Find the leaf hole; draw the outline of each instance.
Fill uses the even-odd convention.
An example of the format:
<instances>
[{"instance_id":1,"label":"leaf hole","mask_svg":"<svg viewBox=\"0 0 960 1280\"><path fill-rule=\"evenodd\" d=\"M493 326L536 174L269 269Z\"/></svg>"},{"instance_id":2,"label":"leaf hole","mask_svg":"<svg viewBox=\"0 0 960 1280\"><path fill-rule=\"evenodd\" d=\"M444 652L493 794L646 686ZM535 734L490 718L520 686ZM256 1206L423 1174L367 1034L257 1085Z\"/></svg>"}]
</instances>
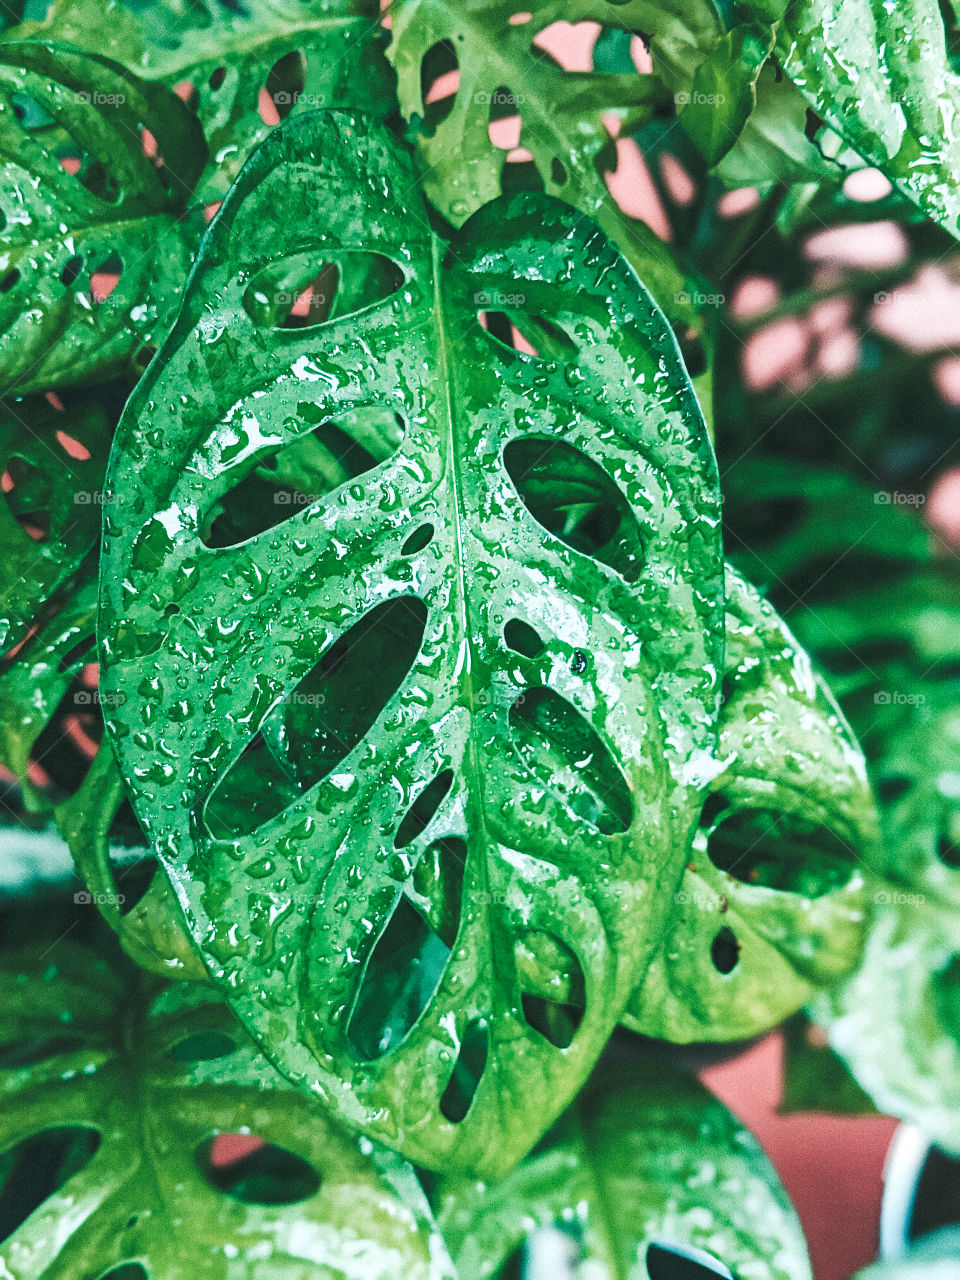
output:
<instances>
[{"instance_id":1,"label":"leaf hole","mask_svg":"<svg viewBox=\"0 0 960 1280\"><path fill-rule=\"evenodd\" d=\"M148 1274L143 1265L136 1262L125 1262L105 1273L101 1276L99 1280L149 1280Z\"/></svg>"},{"instance_id":2,"label":"leaf hole","mask_svg":"<svg viewBox=\"0 0 960 1280\"><path fill-rule=\"evenodd\" d=\"M504 466L528 512L547 532L575 551L608 566L628 582L635 582L643 572L645 558L639 523L624 494L603 468L582 452L564 442L537 437L527 437L509 442L503 452Z\"/></svg>"},{"instance_id":3,"label":"leaf hole","mask_svg":"<svg viewBox=\"0 0 960 1280\"><path fill-rule=\"evenodd\" d=\"M198 1166L206 1181L217 1190L245 1204L272 1205L285 1205L303 1202L316 1194L321 1186L320 1176L307 1161L281 1146L265 1143L237 1159L226 1163L215 1163L212 1158L215 1139L210 1139L197 1148L196 1157Z\"/></svg>"},{"instance_id":4,"label":"leaf hole","mask_svg":"<svg viewBox=\"0 0 960 1280\"><path fill-rule=\"evenodd\" d=\"M286 119L293 109L305 88L306 61L303 54L298 50L291 50L276 61L268 74L265 87L279 121Z\"/></svg>"},{"instance_id":5,"label":"leaf hole","mask_svg":"<svg viewBox=\"0 0 960 1280\"><path fill-rule=\"evenodd\" d=\"M394 844L397 849L403 848L423 833L433 819L451 787L454 775L452 770L448 769L438 774L418 795L407 811L396 833Z\"/></svg>"},{"instance_id":6,"label":"leaf hole","mask_svg":"<svg viewBox=\"0 0 960 1280\"><path fill-rule=\"evenodd\" d=\"M94 303L102 303L113 293L123 272L123 264L119 255L114 250L108 256L91 275L90 290L91 298Z\"/></svg>"},{"instance_id":7,"label":"leaf hole","mask_svg":"<svg viewBox=\"0 0 960 1280\"><path fill-rule=\"evenodd\" d=\"M408 556L418 553L429 545L435 534L435 526L431 523L425 523L418 528L406 539L401 548L401 555Z\"/></svg>"},{"instance_id":8,"label":"leaf hole","mask_svg":"<svg viewBox=\"0 0 960 1280\"><path fill-rule=\"evenodd\" d=\"M264 533L321 500L347 482L366 474L395 454L404 439L405 423L394 411L376 406L363 406L318 424L283 447L245 459L239 480L203 514L199 533L202 543L213 549L234 547ZM317 422L316 406L302 402L298 407L301 420Z\"/></svg>"},{"instance_id":9,"label":"leaf hole","mask_svg":"<svg viewBox=\"0 0 960 1280\"><path fill-rule=\"evenodd\" d=\"M848 842L829 827L794 813L745 806L737 808L728 807L718 813L719 820L708 837L707 852L714 867L742 883L814 898L838 890L849 882L855 866L855 855Z\"/></svg>"},{"instance_id":10,"label":"leaf hole","mask_svg":"<svg viewBox=\"0 0 960 1280\"><path fill-rule=\"evenodd\" d=\"M462 1036L456 1063L440 1101L441 1114L451 1123L460 1123L468 1116L486 1065L488 1053L488 1027L485 1019L473 1019L468 1023Z\"/></svg>"},{"instance_id":11,"label":"leaf hole","mask_svg":"<svg viewBox=\"0 0 960 1280\"><path fill-rule=\"evenodd\" d=\"M511 151L519 147L522 128L522 121L517 97L507 86L501 85L490 94L488 120L488 136L493 146L500 150Z\"/></svg>"},{"instance_id":12,"label":"leaf hole","mask_svg":"<svg viewBox=\"0 0 960 1280\"><path fill-rule=\"evenodd\" d=\"M726 975L732 972L738 966L740 946L734 933L729 927L723 926L712 939L710 951L712 963L719 973Z\"/></svg>"},{"instance_id":13,"label":"leaf hole","mask_svg":"<svg viewBox=\"0 0 960 1280\"><path fill-rule=\"evenodd\" d=\"M91 457L91 451L80 441L61 430L55 432L56 441L63 451L71 458L77 461L88 461Z\"/></svg>"},{"instance_id":14,"label":"leaf hole","mask_svg":"<svg viewBox=\"0 0 960 1280\"><path fill-rule=\"evenodd\" d=\"M21 274L18 268L12 267L0 278L0 293L9 293L21 279Z\"/></svg>"},{"instance_id":15,"label":"leaf hole","mask_svg":"<svg viewBox=\"0 0 960 1280\"><path fill-rule=\"evenodd\" d=\"M399 290L406 279L400 265L382 254L360 250L345 250L330 261L318 261L313 253L304 252L274 261L257 273L244 292L241 304L256 327L302 330L354 316L387 299Z\"/></svg>"},{"instance_id":16,"label":"leaf hole","mask_svg":"<svg viewBox=\"0 0 960 1280\"><path fill-rule=\"evenodd\" d=\"M646 1266L650 1280L718 1280L737 1280L730 1269L713 1255L693 1246L677 1243L650 1243L646 1252Z\"/></svg>"},{"instance_id":17,"label":"leaf hole","mask_svg":"<svg viewBox=\"0 0 960 1280\"><path fill-rule=\"evenodd\" d=\"M542 316L525 313L512 309L502 311L478 310L478 320L481 326L496 343L525 355L554 360L576 359L577 345L563 327ZM492 290L478 292L476 301L501 300L508 301L510 296Z\"/></svg>"},{"instance_id":18,"label":"leaf hole","mask_svg":"<svg viewBox=\"0 0 960 1280\"><path fill-rule=\"evenodd\" d=\"M50 1127L24 1139L0 1155L0 1241L7 1239L30 1215L88 1164L100 1146L101 1136L96 1129L78 1126Z\"/></svg>"},{"instance_id":19,"label":"leaf hole","mask_svg":"<svg viewBox=\"0 0 960 1280\"><path fill-rule=\"evenodd\" d=\"M534 687L526 690L510 708L509 721L513 741L521 757L538 780L576 815L606 836L629 830L633 816L633 801L629 784L609 749L587 720L566 700L549 687Z\"/></svg>"},{"instance_id":20,"label":"leaf hole","mask_svg":"<svg viewBox=\"0 0 960 1280\"><path fill-rule=\"evenodd\" d=\"M313 668L270 710L251 742L212 788L201 814L207 833L215 839L229 839L255 830L332 772L364 738L401 686L419 654L427 619L427 608L417 596L398 596L374 607L334 642Z\"/></svg>"},{"instance_id":21,"label":"leaf hole","mask_svg":"<svg viewBox=\"0 0 960 1280\"><path fill-rule=\"evenodd\" d=\"M10 512L26 535L36 542L45 542L49 540L52 522L51 507L53 499L53 485L49 475L39 467L23 458L15 455L9 459L1 486Z\"/></svg>"},{"instance_id":22,"label":"leaf hole","mask_svg":"<svg viewBox=\"0 0 960 1280\"><path fill-rule=\"evenodd\" d=\"M503 630L504 641L511 650L529 659L536 659L542 652L546 644L534 628L522 620L514 618L507 621Z\"/></svg>"},{"instance_id":23,"label":"leaf hole","mask_svg":"<svg viewBox=\"0 0 960 1280\"><path fill-rule=\"evenodd\" d=\"M450 955L450 949L405 894L401 892L385 928L378 939L364 968L347 1027L347 1037L363 1060L374 1060L394 1050L403 1042L423 1013L439 986Z\"/></svg>"},{"instance_id":24,"label":"leaf hole","mask_svg":"<svg viewBox=\"0 0 960 1280\"><path fill-rule=\"evenodd\" d=\"M177 1042L170 1051L169 1057L176 1062L188 1064L200 1061L210 1061L225 1057L235 1052L237 1045L231 1037L217 1030L206 1030L194 1033Z\"/></svg>"},{"instance_id":25,"label":"leaf hole","mask_svg":"<svg viewBox=\"0 0 960 1280\"><path fill-rule=\"evenodd\" d=\"M70 681L55 710L35 740L30 751L28 774L35 787L51 805L60 804L78 791L101 744L104 730L102 715L95 691L86 687L82 671Z\"/></svg>"},{"instance_id":26,"label":"leaf hole","mask_svg":"<svg viewBox=\"0 0 960 1280\"><path fill-rule=\"evenodd\" d=\"M452 40L444 39L431 47L423 57L420 76L422 100L424 104L423 128L429 134L433 134L437 128L452 112L460 83L460 68Z\"/></svg>"},{"instance_id":27,"label":"leaf hole","mask_svg":"<svg viewBox=\"0 0 960 1280\"><path fill-rule=\"evenodd\" d=\"M571 1045L584 1016L584 1009L575 1005L562 1003L540 996L522 993L522 1006L525 1020L530 1028L537 1032L556 1048L565 1049Z\"/></svg>"},{"instance_id":28,"label":"leaf hole","mask_svg":"<svg viewBox=\"0 0 960 1280\"><path fill-rule=\"evenodd\" d=\"M213 71L208 80L209 89L213 92L218 91L222 86L226 77L226 66L220 66Z\"/></svg>"}]
</instances>

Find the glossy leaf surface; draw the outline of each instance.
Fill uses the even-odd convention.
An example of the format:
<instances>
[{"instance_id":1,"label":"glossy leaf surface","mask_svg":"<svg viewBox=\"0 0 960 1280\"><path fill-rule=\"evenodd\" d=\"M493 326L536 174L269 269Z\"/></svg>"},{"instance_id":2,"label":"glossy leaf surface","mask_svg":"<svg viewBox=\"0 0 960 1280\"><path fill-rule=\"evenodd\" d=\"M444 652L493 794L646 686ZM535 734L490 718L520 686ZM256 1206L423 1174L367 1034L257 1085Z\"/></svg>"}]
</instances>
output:
<instances>
[{"instance_id":1,"label":"glossy leaf surface","mask_svg":"<svg viewBox=\"0 0 960 1280\"><path fill-rule=\"evenodd\" d=\"M178 325L128 407L115 456L104 552L102 640L107 696L136 688L140 696L109 709L110 727L135 808L173 879L206 963L282 1071L329 1097L348 1119L426 1163L496 1171L524 1152L585 1079L646 961L664 897L674 892L685 835L713 748L722 591L714 472L702 422L663 318L604 236L547 198L521 197L480 214L447 248L430 233L409 164L387 135L346 113L287 123L260 150L210 229ZM585 981L585 1016L572 1043L560 1049L524 1019L516 952L542 957L557 948L574 956ZM293 317L289 299L315 281L324 303ZM511 348L504 313L544 353L533 357ZM529 1096L543 1105L532 1123Z\"/></svg>"},{"instance_id":2,"label":"glossy leaf surface","mask_svg":"<svg viewBox=\"0 0 960 1280\"><path fill-rule=\"evenodd\" d=\"M439 1280L450 1275L412 1171L388 1151L361 1152L355 1139L338 1129L316 1103L298 1093L266 1063L222 1003L195 986L142 985L133 971L64 941L46 941L4 957L0 1013L0 1163L6 1236L0 1243L0 1272L24 1280L114 1274L113 1267L143 1268L152 1280L175 1280L186 1273L210 1280L226 1280L267 1269L278 1280L356 1280ZM246 1134L247 1155L228 1164L211 1144L219 1134Z\"/></svg>"}]
</instances>

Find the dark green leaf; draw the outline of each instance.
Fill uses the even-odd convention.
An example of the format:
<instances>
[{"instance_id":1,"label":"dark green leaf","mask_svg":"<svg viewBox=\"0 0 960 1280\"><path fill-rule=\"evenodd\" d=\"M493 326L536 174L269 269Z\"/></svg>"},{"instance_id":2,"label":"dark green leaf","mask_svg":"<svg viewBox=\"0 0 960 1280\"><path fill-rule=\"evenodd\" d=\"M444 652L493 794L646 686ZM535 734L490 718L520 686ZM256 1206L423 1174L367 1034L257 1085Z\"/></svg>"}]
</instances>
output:
<instances>
[{"instance_id":1,"label":"dark green leaf","mask_svg":"<svg viewBox=\"0 0 960 1280\"><path fill-rule=\"evenodd\" d=\"M757 102L757 78L774 41L771 28L742 24L726 34L696 70L690 90L681 95L679 117L686 131L710 165L715 165L736 142Z\"/></svg>"},{"instance_id":2,"label":"dark green leaf","mask_svg":"<svg viewBox=\"0 0 960 1280\"><path fill-rule=\"evenodd\" d=\"M780 1113L819 1112L847 1115L867 1115L876 1113L876 1108L869 1097L856 1082L843 1061L830 1046L825 1031L800 1012L784 1024L785 1053L783 1075L783 1091L779 1109Z\"/></svg>"},{"instance_id":3,"label":"dark green leaf","mask_svg":"<svg viewBox=\"0 0 960 1280\"><path fill-rule=\"evenodd\" d=\"M714 469L701 418L664 320L606 237L557 201L525 195L483 211L446 247L430 233L410 165L388 135L345 113L287 122L259 151L212 226L176 328L130 403L116 452L105 546L102 642L109 718L123 773L178 891L207 964L282 1070L329 1095L344 1115L426 1164L497 1171L519 1157L575 1093L612 1029L648 954L713 747L722 591ZM516 955L532 939L570 950L585 976L586 1012L571 1046L560 1050L524 1019ZM396 962L391 916L410 907L431 925L405 964L396 1010L366 999ZM286 262L302 275L281 274L284 307L305 280L338 277L310 326L284 327L272 274ZM504 308L534 340L559 343L551 359L513 350ZM543 646L536 658L513 646L513 620L536 632ZM312 432L322 461L311 476L301 449Z\"/></svg>"},{"instance_id":4,"label":"dark green leaf","mask_svg":"<svg viewBox=\"0 0 960 1280\"><path fill-rule=\"evenodd\" d=\"M135 973L63 941L44 940L4 958L0 1004L0 1215L0 1273L35 1280L113 1274L112 1268L141 1264L151 1280L179 1280L185 1275L222 1280L242 1269L266 1267L276 1280L305 1280L323 1275L331 1280L439 1280L450 1275L412 1171L387 1151L364 1149L334 1125L316 1102L294 1091L260 1056L223 1004L204 989L186 983L163 990L138 984ZM250 1135L267 1143L230 1165L210 1160L210 1142L220 1133Z\"/></svg>"}]
</instances>

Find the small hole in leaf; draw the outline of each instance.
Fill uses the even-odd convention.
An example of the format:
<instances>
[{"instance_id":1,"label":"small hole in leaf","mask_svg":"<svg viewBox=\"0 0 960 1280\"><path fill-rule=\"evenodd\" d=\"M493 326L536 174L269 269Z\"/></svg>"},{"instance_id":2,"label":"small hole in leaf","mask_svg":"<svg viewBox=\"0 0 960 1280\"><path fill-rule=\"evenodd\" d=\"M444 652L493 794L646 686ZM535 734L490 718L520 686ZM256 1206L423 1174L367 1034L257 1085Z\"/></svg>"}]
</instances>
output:
<instances>
[{"instance_id":1,"label":"small hole in leaf","mask_svg":"<svg viewBox=\"0 0 960 1280\"><path fill-rule=\"evenodd\" d=\"M78 1126L51 1127L24 1139L0 1155L0 1240L5 1240L42 1204L88 1164L100 1145L101 1137L96 1129Z\"/></svg>"},{"instance_id":2,"label":"small hole in leaf","mask_svg":"<svg viewBox=\"0 0 960 1280\"><path fill-rule=\"evenodd\" d=\"M95 303L100 303L106 300L114 291L123 272L123 264L119 255L115 252L111 252L91 274L90 290L91 298Z\"/></svg>"},{"instance_id":3,"label":"small hole in leaf","mask_svg":"<svg viewBox=\"0 0 960 1280\"><path fill-rule=\"evenodd\" d=\"M855 866L854 853L848 842L829 828L797 814L745 806L719 811L720 820L708 837L707 853L716 867L740 882L813 898L840 889L849 882Z\"/></svg>"},{"instance_id":4,"label":"small hole in leaf","mask_svg":"<svg viewBox=\"0 0 960 1280\"><path fill-rule=\"evenodd\" d=\"M705 829L711 829L718 818L729 806L727 798L719 792L713 792L708 795L702 807L700 818L700 826Z\"/></svg>"},{"instance_id":5,"label":"small hole in leaf","mask_svg":"<svg viewBox=\"0 0 960 1280\"><path fill-rule=\"evenodd\" d=\"M509 619L504 627L503 634L506 645L512 650L527 658L533 659L539 656L544 648L544 642L540 636L533 627L519 619Z\"/></svg>"},{"instance_id":6,"label":"small hole in leaf","mask_svg":"<svg viewBox=\"0 0 960 1280\"><path fill-rule=\"evenodd\" d=\"M154 856L132 858L128 861L120 861L110 858L114 869L114 880L117 897L117 908L120 916L127 916L147 894L159 870L159 862Z\"/></svg>"},{"instance_id":7,"label":"small hole in leaf","mask_svg":"<svg viewBox=\"0 0 960 1280\"><path fill-rule=\"evenodd\" d=\"M9 293L19 281L21 277L20 271L16 268L10 268L0 279L0 293Z\"/></svg>"},{"instance_id":8,"label":"small hole in leaf","mask_svg":"<svg viewBox=\"0 0 960 1280\"><path fill-rule=\"evenodd\" d=\"M430 135L449 116L454 107L460 79L459 66L452 41L445 39L433 45L424 56L421 65L421 90L424 107L423 129Z\"/></svg>"},{"instance_id":9,"label":"small hole in leaf","mask_svg":"<svg viewBox=\"0 0 960 1280\"><path fill-rule=\"evenodd\" d=\"M149 1280L148 1274L143 1265L135 1262L127 1262L119 1265L103 1275L99 1280Z\"/></svg>"},{"instance_id":10,"label":"small hole in leaf","mask_svg":"<svg viewBox=\"0 0 960 1280\"><path fill-rule=\"evenodd\" d=\"M454 776L452 770L447 769L441 772L421 790L407 811L397 831L394 843L397 849L403 848L421 834L431 822L450 789Z\"/></svg>"},{"instance_id":11,"label":"small hole in leaf","mask_svg":"<svg viewBox=\"0 0 960 1280\"><path fill-rule=\"evenodd\" d=\"M226 77L226 67L222 66L215 69L211 74L209 78L208 83L210 90L215 92L220 89L223 84Z\"/></svg>"},{"instance_id":12,"label":"small hole in leaf","mask_svg":"<svg viewBox=\"0 0 960 1280\"><path fill-rule=\"evenodd\" d=\"M405 680L418 655L427 621L427 609L417 596L399 596L374 607L333 643L311 671L269 712L250 744L213 787L203 810L203 822L210 835L221 840L253 831L330 773L366 735Z\"/></svg>"},{"instance_id":13,"label":"small hole in leaf","mask_svg":"<svg viewBox=\"0 0 960 1280\"><path fill-rule=\"evenodd\" d=\"M609 566L628 582L635 582L644 570L644 552L639 523L624 494L603 468L579 450L563 442L536 437L529 437L509 442L503 453L504 466L524 505L535 520L548 532L573 550Z\"/></svg>"},{"instance_id":14,"label":"small hole in leaf","mask_svg":"<svg viewBox=\"0 0 960 1280\"><path fill-rule=\"evenodd\" d=\"M405 893L401 893L385 928L374 946L361 978L346 1034L363 1060L372 1060L381 1057L401 1044L424 1011L440 983L450 955L450 949L410 901Z\"/></svg>"},{"instance_id":15,"label":"small hole in leaf","mask_svg":"<svg viewBox=\"0 0 960 1280\"><path fill-rule=\"evenodd\" d=\"M128 800L124 798L113 817L108 833L108 853L113 882L113 889L117 896L116 908L121 916L128 915L147 893L159 869L159 862L152 854L150 844L139 823Z\"/></svg>"},{"instance_id":16,"label":"small hole in leaf","mask_svg":"<svg viewBox=\"0 0 960 1280\"><path fill-rule=\"evenodd\" d=\"M584 1009L575 1005L561 1003L544 997L523 993L522 998L522 1006L525 1020L530 1028L536 1031L558 1049L567 1049L573 1041L584 1015Z\"/></svg>"},{"instance_id":17,"label":"small hole in leaf","mask_svg":"<svg viewBox=\"0 0 960 1280\"><path fill-rule=\"evenodd\" d=\"M76 793L83 781L102 740L104 729L103 720L95 690L86 686L82 670L70 682L55 710L30 749L30 778L50 803L57 804Z\"/></svg>"},{"instance_id":18,"label":"small hole in leaf","mask_svg":"<svg viewBox=\"0 0 960 1280\"><path fill-rule=\"evenodd\" d=\"M576 954L556 937L542 931L527 931L518 938L514 948L522 997L522 1006L526 1023L556 1047L563 1049L570 1046L583 1019L586 1001L584 972ZM536 994L527 988L535 980L540 989ZM551 991L542 989L546 974Z\"/></svg>"},{"instance_id":19,"label":"small hole in leaf","mask_svg":"<svg viewBox=\"0 0 960 1280\"><path fill-rule=\"evenodd\" d=\"M460 1123L468 1114L481 1080L488 1056L488 1024L482 1019L473 1019L467 1026L463 1034L457 1059L451 1076L441 1098L440 1109L445 1118L454 1123Z\"/></svg>"},{"instance_id":20,"label":"small hole in leaf","mask_svg":"<svg viewBox=\"0 0 960 1280\"><path fill-rule=\"evenodd\" d=\"M14 116L21 128L25 131L30 132L39 129L44 129L56 123L54 118L40 102L26 94L19 92L15 92L9 96Z\"/></svg>"},{"instance_id":21,"label":"small hole in leaf","mask_svg":"<svg viewBox=\"0 0 960 1280\"><path fill-rule=\"evenodd\" d=\"M566 700L549 687L534 687L526 690L511 707L509 717L510 731L519 754L540 782L563 801L572 812L606 836L628 830L633 818L632 794L628 783L610 750L586 719Z\"/></svg>"},{"instance_id":22,"label":"small hole in leaf","mask_svg":"<svg viewBox=\"0 0 960 1280\"><path fill-rule=\"evenodd\" d=\"M235 546L272 529L340 487L379 466L398 450L404 438L404 422L393 410L375 406L363 406L328 420L321 420L312 430L295 438L286 446L248 458L237 468L240 478L204 513L199 535L206 546L217 549ZM318 421L315 405L303 402L298 406L300 418L308 423Z\"/></svg>"},{"instance_id":23,"label":"small hole in leaf","mask_svg":"<svg viewBox=\"0 0 960 1280\"><path fill-rule=\"evenodd\" d=\"M433 539L435 532L433 524L427 523L422 525L409 536L401 547L401 555L406 556L415 554L426 548Z\"/></svg>"},{"instance_id":24,"label":"small hole in leaf","mask_svg":"<svg viewBox=\"0 0 960 1280\"><path fill-rule=\"evenodd\" d=\"M303 92L305 85L305 74L306 66L303 54L297 50L292 50L281 57L271 68L266 81L266 90L275 107L277 116L282 120L287 118Z\"/></svg>"},{"instance_id":25,"label":"small hole in leaf","mask_svg":"<svg viewBox=\"0 0 960 1280\"><path fill-rule=\"evenodd\" d=\"M478 320L482 329L497 343L525 355L546 359L567 361L576 358L577 345L562 326L540 315L524 313L511 308L507 310L495 310L483 309L478 311ZM487 300L509 302L509 296L495 291L480 291L476 296L480 302Z\"/></svg>"},{"instance_id":26,"label":"small hole in leaf","mask_svg":"<svg viewBox=\"0 0 960 1280\"><path fill-rule=\"evenodd\" d=\"M236 1050L236 1043L231 1037L222 1032L214 1030L195 1032L176 1043L170 1051L170 1056L175 1062L188 1063L213 1060L227 1056Z\"/></svg>"},{"instance_id":27,"label":"small hole in leaf","mask_svg":"<svg viewBox=\"0 0 960 1280\"><path fill-rule=\"evenodd\" d=\"M49 475L39 467L20 457L14 456L9 459L7 470L4 474L2 488L10 512L28 537L39 542L47 541L50 535L52 518L50 508L53 497L53 485Z\"/></svg>"},{"instance_id":28,"label":"small hole in leaf","mask_svg":"<svg viewBox=\"0 0 960 1280\"><path fill-rule=\"evenodd\" d=\"M302 330L333 321L341 321L387 299L403 285L405 276L398 264L381 254L359 250L345 251L329 261L318 261L314 254L304 252L274 261L257 273L243 294L242 305L253 323L259 327Z\"/></svg>"},{"instance_id":29,"label":"small hole in leaf","mask_svg":"<svg viewBox=\"0 0 960 1280\"><path fill-rule=\"evenodd\" d=\"M566 184L568 177L567 172L565 167L558 157L554 157L551 163L551 178L553 183L557 186L561 186Z\"/></svg>"},{"instance_id":30,"label":"small hole in leaf","mask_svg":"<svg viewBox=\"0 0 960 1280\"><path fill-rule=\"evenodd\" d=\"M711 959L716 969L722 974L730 974L738 964L740 947L735 935L729 927L723 927L715 936L711 944Z\"/></svg>"},{"instance_id":31,"label":"small hole in leaf","mask_svg":"<svg viewBox=\"0 0 960 1280\"><path fill-rule=\"evenodd\" d=\"M37 1064L50 1058L82 1048L84 1042L80 1036L58 1035L52 1036L26 1038L0 1045L0 1069L13 1070Z\"/></svg>"},{"instance_id":32,"label":"small hole in leaf","mask_svg":"<svg viewBox=\"0 0 960 1280\"><path fill-rule=\"evenodd\" d=\"M676 1243L650 1243L646 1253L646 1265L650 1280L718 1280L737 1280L730 1269L713 1255L693 1246Z\"/></svg>"},{"instance_id":33,"label":"small hole in leaf","mask_svg":"<svg viewBox=\"0 0 960 1280\"><path fill-rule=\"evenodd\" d=\"M210 1185L232 1198L247 1204L280 1205L299 1203L315 1195L320 1188L321 1180L314 1168L305 1160L286 1149L272 1144L265 1144L229 1163L214 1163L211 1157L215 1140L209 1140L199 1147L196 1155L198 1167Z\"/></svg>"}]
</instances>

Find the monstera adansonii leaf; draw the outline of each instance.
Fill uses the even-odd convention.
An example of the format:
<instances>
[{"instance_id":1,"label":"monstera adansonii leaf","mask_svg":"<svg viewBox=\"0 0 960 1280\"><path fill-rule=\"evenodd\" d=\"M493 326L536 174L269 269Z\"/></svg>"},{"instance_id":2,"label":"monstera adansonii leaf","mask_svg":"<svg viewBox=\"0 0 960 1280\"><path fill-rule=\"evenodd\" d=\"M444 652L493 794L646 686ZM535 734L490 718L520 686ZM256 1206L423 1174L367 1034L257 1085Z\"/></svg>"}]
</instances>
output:
<instances>
[{"instance_id":1,"label":"monstera adansonii leaf","mask_svg":"<svg viewBox=\"0 0 960 1280\"><path fill-rule=\"evenodd\" d=\"M950 66L942 12L937 0L898 0L894 5L880 0L812 0L803 4L787 4L778 26L778 49L783 69L825 121L870 163L878 167L930 217L960 236L960 199L956 180L960 151L956 120L960 99L960 79Z\"/></svg>"},{"instance_id":2,"label":"monstera adansonii leaf","mask_svg":"<svg viewBox=\"0 0 960 1280\"><path fill-rule=\"evenodd\" d=\"M839 979L858 964L865 930L864 881L859 868L876 851L877 823L863 758L839 709L805 653L769 604L732 571L727 571L727 642L718 754L725 767L711 785L691 847L683 879L663 925L662 943L628 1009L627 1026L675 1042L726 1040L761 1033L801 1007L821 987Z\"/></svg>"},{"instance_id":3,"label":"monstera adansonii leaf","mask_svg":"<svg viewBox=\"0 0 960 1280\"><path fill-rule=\"evenodd\" d=\"M192 255L180 221L206 154L199 122L170 89L142 82L118 64L62 44L11 40L0 45L0 202L4 215L0 244L0 391L28 391L110 377L127 367L135 350L172 319Z\"/></svg>"},{"instance_id":4,"label":"monstera adansonii leaf","mask_svg":"<svg viewBox=\"0 0 960 1280\"><path fill-rule=\"evenodd\" d=\"M490 206L445 246L429 229L411 164L386 132L347 112L289 120L259 150L209 229L177 324L127 407L113 457L104 539L100 633L109 726L136 811L172 878L207 966L280 1069L331 1101L342 1115L425 1165L498 1172L528 1149L584 1081L645 966L714 757L723 592L715 469L702 420L665 319L604 235L561 203L529 194ZM571 1044L553 1044L538 1007L526 1018L523 984L558 962L577 973L584 1015ZM519 329L536 356L509 345Z\"/></svg>"},{"instance_id":5,"label":"monstera adansonii leaf","mask_svg":"<svg viewBox=\"0 0 960 1280\"><path fill-rule=\"evenodd\" d=\"M809 1280L811 1273L800 1225L776 1174L754 1139L731 1114L694 1079L665 1061L647 1059L614 1045L578 1098L534 1151L498 1185L457 1178L442 1179L431 1197L461 1280L509 1280L516 1276L589 1276L591 1280L706 1280L713 1276L746 1280Z\"/></svg>"},{"instance_id":6,"label":"monstera adansonii leaf","mask_svg":"<svg viewBox=\"0 0 960 1280\"><path fill-rule=\"evenodd\" d=\"M63 940L46 940L2 958L0 993L0 1276L22 1280L58 1280L65 1276L222 1280L265 1273L276 1280L448 1280L452 1274L413 1171L394 1155L340 1129L316 1102L302 1095L272 1069L210 989L185 983L159 990L155 979L138 984L136 971ZM219 1134L247 1134L243 1156L242 1138L217 1141Z\"/></svg>"}]
</instances>

